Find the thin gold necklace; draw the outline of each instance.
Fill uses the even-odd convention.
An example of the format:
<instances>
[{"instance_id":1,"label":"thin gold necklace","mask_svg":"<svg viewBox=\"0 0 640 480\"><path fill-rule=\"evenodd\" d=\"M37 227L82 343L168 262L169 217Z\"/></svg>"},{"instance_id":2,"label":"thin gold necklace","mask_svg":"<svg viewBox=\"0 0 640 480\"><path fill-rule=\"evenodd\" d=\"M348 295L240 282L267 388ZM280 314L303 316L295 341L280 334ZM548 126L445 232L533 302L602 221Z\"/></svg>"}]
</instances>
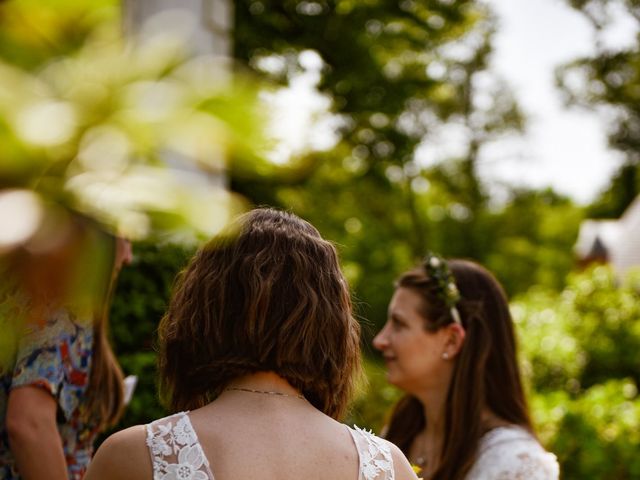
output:
<instances>
[{"instance_id":1,"label":"thin gold necklace","mask_svg":"<svg viewBox=\"0 0 640 480\"><path fill-rule=\"evenodd\" d=\"M303 395L297 394L294 395L281 392L260 390L238 387L228 387L223 390L226 391L238 391L252 393L265 394L269 395L286 397L297 398L303 400L307 400Z\"/></svg>"}]
</instances>

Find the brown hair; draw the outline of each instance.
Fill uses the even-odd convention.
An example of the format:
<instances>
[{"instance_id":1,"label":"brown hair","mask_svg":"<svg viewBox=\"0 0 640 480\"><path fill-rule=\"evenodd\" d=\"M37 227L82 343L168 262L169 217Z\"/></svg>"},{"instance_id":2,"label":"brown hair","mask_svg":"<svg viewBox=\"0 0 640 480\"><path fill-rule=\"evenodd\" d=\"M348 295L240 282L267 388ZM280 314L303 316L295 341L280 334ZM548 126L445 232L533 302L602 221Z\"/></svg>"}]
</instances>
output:
<instances>
[{"instance_id":1,"label":"brown hair","mask_svg":"<svg viewBox=\"0 0 640 480\"><path fill-rule=\"evenodd\" d=\"M236 234L215 238L195 255L186 269L179 275L168 310L159 326L159 361L161 394L173 410L198 408L214 400L231 380L242 375L259 371L272 371L282 376L303 393L316 408L335 418L343 415L354 384L354 374L360 370L359 343L360 329L352 314L348 287L339 267L336 250L332 244L324 240L312 225L292 214L267 208L260 208L243 215L238 222Z\"/></svg>"},{"instance_id":2,"label":"brown hair","mask_svg":"<svg viewBox=\"0 0 640 480\"><path fill-rule=\"evenodd\" d=\"M474 463L480 439L487 429L480 419L484 406L507 422L521 426L533 432L516 357L516 342L512 320L504 291L492 274L478 264L463 260L448 260L448 264L461 295L461 300L456 304L466 333L465 340L457 358L448 392L445 413L444 439L438 467L432 480L462 480ZM433 332L453 322L451 314L438 291L437 281L428 277L424 268L417 268L402 275L396 283L396 288L408 288L418 293L423 298L421 315L425 320L425 330ZM386 438L396 444L407 455L415 437L425 426L423 406L415 396L407 395L398 402L392 413Z\"/></svg>"},{"instance_id":3,"label":"brown hair","mask_svg":"<svg viewBox=\"0 0 640 480\"><path fill-rule=\"evenodd\" d=\"M114 274L116 239L106 234L110 250L107 255L108 263L112 268L107 269L109 278L105 294L101 302L99 301L94 312L93 327L93 347L91 369L88 386L86 392L86 419L97 423L97 428L100 430L116 424L122 415L124 408L124 384L122 371L110 344L108 336L109 312L115 288L117 272Z\"/></svg>"}]
</instances>

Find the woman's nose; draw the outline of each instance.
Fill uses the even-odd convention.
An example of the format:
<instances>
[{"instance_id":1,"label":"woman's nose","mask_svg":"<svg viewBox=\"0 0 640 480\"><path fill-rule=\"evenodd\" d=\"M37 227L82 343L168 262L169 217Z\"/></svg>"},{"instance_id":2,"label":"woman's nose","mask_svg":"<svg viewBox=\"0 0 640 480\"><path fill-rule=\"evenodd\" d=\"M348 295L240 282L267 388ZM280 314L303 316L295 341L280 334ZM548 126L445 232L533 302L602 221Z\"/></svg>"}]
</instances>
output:
<instances>
[{"instance_id":1,"label":"woman's nose","mask_svg":"<svg viewBox=\"0 0 640 480\"><path fill-rule=\"evenodd\" d=\"M385 329L384 327L374 338L372 342L372 343L375 349L382 350L388 345L388 342L386 336Z\"/></svg>"}]
</instances>

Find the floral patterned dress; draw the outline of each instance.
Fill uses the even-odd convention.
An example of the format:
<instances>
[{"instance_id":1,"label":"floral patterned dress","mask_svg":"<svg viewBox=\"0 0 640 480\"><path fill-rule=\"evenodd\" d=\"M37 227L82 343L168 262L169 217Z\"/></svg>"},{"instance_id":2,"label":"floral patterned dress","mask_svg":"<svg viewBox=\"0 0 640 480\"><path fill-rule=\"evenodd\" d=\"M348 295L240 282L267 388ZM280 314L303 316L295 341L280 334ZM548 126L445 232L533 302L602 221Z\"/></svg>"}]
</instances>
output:
<instances>
[{"instance_id":1,"label":"floral patterned dress","mask_svg":"<svg viewBox=\"0 0 640 480\"><path fill-rule=\"evenodd\" d=\"M66 309L60 309L52 313L44 324L30 327L17 340L14 359L6 365L0 365L0 479L16 479L20 478L15 465L15 461L9 447L5 421L8 396L12 389L25 386L34 386L44 389L56 399L58 406L58 415L57 422L68 467L69 480L79 480L83 477L93 452L93 443L98 432L95 426L87 424L81 420L89 378L91 364L93 337L93 327L90 320L81 322ZM0 318L0 328L8 327L11 319Z\"/></svg>"},{"instance_id":2,"label":"floral patterned dress","mask_svg":"<svg viewBox=\"0 0 640 480\"><path fill-rule=\"evenodd\" d=\"M189 419L187 412L183 412L158 420L146 426L147 435L146 441L153 467L153 480L214 480L214 476L211 470L209 462L204 453ZM388 442L363 429L347 427L353 439L358 452L360 468L359 480L394 480L393 462Z\"/></svg>"}]
</instances>

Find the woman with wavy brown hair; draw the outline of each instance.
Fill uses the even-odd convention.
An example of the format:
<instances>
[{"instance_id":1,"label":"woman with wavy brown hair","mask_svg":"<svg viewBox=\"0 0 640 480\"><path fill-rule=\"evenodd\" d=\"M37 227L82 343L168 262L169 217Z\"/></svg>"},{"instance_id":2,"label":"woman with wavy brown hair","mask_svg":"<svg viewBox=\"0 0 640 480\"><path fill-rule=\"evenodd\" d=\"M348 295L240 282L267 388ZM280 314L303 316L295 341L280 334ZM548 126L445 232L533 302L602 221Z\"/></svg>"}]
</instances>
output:
<instances>
[{"instance_id":1,"label":"woman with wavy brown hair","mask_svg":"<svg viewBox=\"0 0 640 480\"><path fill-rule=\"evenodd\" d=\"M167 312L159 328L161 393L175 414L145 426L133 427L111 436L100 448L86 478L90 480L123 478L138 479L214 479L221 480L252 478L288 480L329 478L343 480L415 479L413 471L397 447L369 433L336 422L346 409L359 367L359 326L352 315L350 297L333 245L322 238L313 226L292 214L270 209L256 209L241 217L231 234L215 238L198 252L179 277Z\"/></svg>"},{"instance_id":2,"label":"woman with wavy brown hair","mask_svg":"<svg viewBox=\"0 0 640 480\"><path fill-rule=\"evenodd\" d=\"M386 429L385 437L400 447L410 460L421 468L423 478L433 480L502 480L531 479L550 480L558 478L558 465L554 456L544 451L536 439L530 419L517 361L514 328L506 297L501 286L491 273L476 263L463 260L445 260L431 253L420 266L403 274L396 283L396 289L388 309L388 321L372 342L382 352L387 368L387 380L407 393L395 406Z\"/></svg>"}]
</instances>

